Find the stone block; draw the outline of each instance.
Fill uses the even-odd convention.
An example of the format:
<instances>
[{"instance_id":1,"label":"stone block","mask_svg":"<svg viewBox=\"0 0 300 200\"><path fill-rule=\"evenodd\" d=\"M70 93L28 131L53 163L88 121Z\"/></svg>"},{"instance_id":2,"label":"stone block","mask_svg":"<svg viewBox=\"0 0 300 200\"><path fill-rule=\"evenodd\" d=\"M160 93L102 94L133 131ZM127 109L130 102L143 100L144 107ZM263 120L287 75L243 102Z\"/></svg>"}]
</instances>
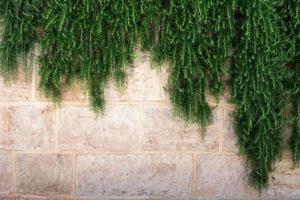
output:
<instances>
[{"instance_id":1,"label":"stone block","mask_svg":"<svg viewBox=\"0 0 300 200\"><path fill-rule=\"evenodd\" d=\"M77 193L81 196L97 196L98 198L108 196L157 196L161 198L171 197L176 198L190 195L192 178L192 156L188 155L173 155L165 154L159 155L155 154L151 155L81 155L77 157Z\"/></svg>"},{"instance_id":2,"label":"stone block","mask_svg":"<svg viewBox=\"0 0 300 200\"><path fill-rule=\"evenodd\" d=\"M138 109L133 106L108 106L104 115L96 119L96 114L86 107L64 106L59 112L58 123L59 121L59 145L61 149L101 150L110 151L130 151L139 148L140 144L140 134L138 131Z\"/></svg>"},{"instance_id":3,"label":"stone block","mask_svg":"<svg viewBox=\"0 0 300 200\"><path fill-rule=\"evenodd\" d=\"M4 106L0 105L0 149L9 150L47 150L53 148L55 143L53 126L54 128L54 111L53 107L47 106L31 105L9 106Z\"/></svg>"},{"instance_id":4,"label":"stone block","mask_svg":"<svg viewBox=\"0 0 300 200\"><path fill-rule=\"evenodd\" d=\"M70 155L58 154L18 154L16 162L16 182L17 192L20 193L30 194L47 195L60 194L58 195L70 194L72 187L72 159Z\"/></svg>"},{"instance_id":5,"label":"stone block","mask_svg":"<svg viewBox=\"0 0 300 200\"><path fill-rule=\"evenodd\" d=\"M13 175L12 158L8 154L0 153L0 195L10 194L13 190Z\"/></svg>"},{"instance_id":6,"label":"stone block","mask_svg":"<svg viewBox=\"0 0 300 200\"><path fill-rule=\"evenodd\" d=\"M4 78L0 76L0 101L26 101L30 100L32 94L31 91L31 81L27 80L25 80L25 76L24 74L20 66L20 68L17 79L16 81L13 81L9 83L5 83L3 79Z\"/></svg>"},{"instance_id":7,"label":"stone block","mask_svg":"<svg viewBox=\"0 0 300 200\"><path fill-rule=\"evenodd\" d=\"M206 151L215 152L219 150L219 140L221 124L220 117L220 107L215 108L213 113L214 119L211 125L206 128L205 137L201 140L201 134L200 129L198 124L191 124L186 122L182 119L173 116L171 108L167 107L163 108L155 107L145 107L143 115L143 145L145 150L149 150L186 151Z\"/></svg>"},{"instance_id":8,"label":"stone block","mask_svg":"<svg viewBox=\"0 0 300 200\"><path fill-rule=\"evenodd\" d=\"M254 198L258 198L257 192L248 185L247 176L245 168L245 164L241 157L236 156L214 155L198 155L196 162L196 173L195 192L197 196L200 196L205 199L233 199Z\"/></svg>"},{"instance_id":9,"label":"stone block","mask_svg":"<svg viewBox=\"0 0 300 200\"><path fill-rule=\"evenodd\" d=\"M155 68L151 66L150 57L149 55L144 53L138 52L137 57L134 63L134 67L129 69L128 84L128 94L129 100L134 101L164 101L167 97L165 90L167 86L168 72L168 68L164 65L160 70Z\"/></svg>"}]
</instances>

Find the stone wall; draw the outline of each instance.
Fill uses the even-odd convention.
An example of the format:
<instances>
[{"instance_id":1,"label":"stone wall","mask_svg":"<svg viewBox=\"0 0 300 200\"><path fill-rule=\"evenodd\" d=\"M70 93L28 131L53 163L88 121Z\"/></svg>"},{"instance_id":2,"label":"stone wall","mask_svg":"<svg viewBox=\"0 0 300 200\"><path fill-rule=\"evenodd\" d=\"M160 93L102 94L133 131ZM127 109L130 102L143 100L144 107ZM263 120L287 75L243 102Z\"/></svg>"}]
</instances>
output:
<instances>
[{"instance_id":1,"label":"stone wall","mask_svg":"<svg viewBox=\"0 0 300 200\"><path fill-rule=\"evenodd\" d=\"M293 170L289 152L284 154L284 159L277 165L276 170L270 177L270 187L268 191L263 191L261 196L247 184L247 178L244 158L239 155L230 117L233 107L227 102L228 96L224 95L218 104L209 96L210 105L214 107L214 122L207 129L205 138L202 142L197 125L187 124L172 115L167 89L167 81L168 71L166 66L158 72L150 67L149 57L139 52L134 67L130 69L127 89L120 94L110 82L106 92L107 105L105 115L98 118L90 111L87 98L78 84L69 90L65 89L61 108L56 108L52 103L47 101L38 91L38 76L35 68L31 82L24 82L24 75L20 72L18 81L8 87L0 80L0 199L187 199L191 200L202 199L283 199L300 199L300 169Z\"/></svg>"}]
</instances>

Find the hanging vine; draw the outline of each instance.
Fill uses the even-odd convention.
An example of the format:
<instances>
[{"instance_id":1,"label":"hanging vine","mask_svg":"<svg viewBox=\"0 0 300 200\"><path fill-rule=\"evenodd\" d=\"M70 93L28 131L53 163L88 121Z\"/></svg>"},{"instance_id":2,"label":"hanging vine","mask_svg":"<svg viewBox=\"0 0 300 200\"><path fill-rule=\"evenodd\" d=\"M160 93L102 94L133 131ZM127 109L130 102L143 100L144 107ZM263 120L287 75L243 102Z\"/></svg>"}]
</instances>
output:
<instances>
[{"instance_id":1,"label":"hanging vine","mask_svg":"<svg viewBox=\"0 0 300 200\"><path fill-rule=\"evenodd\" d=\"M283 111L286 104L286 92L283 85L283 82L287 75L287 71L284 66L286 59L285 57L286 53L283 47L281 33L278 25L282 20L276 12L276 5L277 1L265 1L255 0L241 2L239 7L244 19L241 29L241 37L237 49L235 57L235 63L232 70L232 95L237 107L234 113L235 129L242 152L246 154L252 170L250 176L250 181L253 186L260 190L267 187L269 173L272 169L274 163L281 156L283 140L282 135L282 130L284 123Z\"/></svg>"},{"instance_id":2,"label":"hanging vine","mask_svg":"<svg viewBox=\"0 0 300 200\"><path fill-rule=\"evenodd\" d=\"M295 164L298 165L300 164L300 0L285 0L280 4L279 11L280 15L282 16L284 21L282 27L284 35L285 34L284 38L286 39L286 50L288 53L287 66L291 74L287 81L287 90L291 90L290 91L292 102L292 112L291 110L292 118L292 135L290 141L290 145L293 155L292 157Z\"/></svg>"},{"instance_id":3,"label":"hanging vine","mask_svg":"<svg viewBox=\"0 0 300 200\"><path fill-rule=\"evenodd\" d=\"M37 35L36 28L40 23L40 8L41 10L40 4L34 3L38 1L12 1L10 0L6 1L0 0L0 20L2 17L1 32L0 61L0 70L6 81L16 78L18 66L17 60L18 56L22 58L23 62L30 58L28 52L32 49L37 41ZM26 67L31 65L24 65L26 71Z\"/></svg>"},{"instance_id":4,"label":"hanging vine","mask_svg":"<svg viewBox=\"0 0 300 200\"><path fill-rule=\"evenodd\" d=\"M293 134L291 138L291 148L293 152L293 160L298 165L300 161L300 129L299 120L300 113L299 96L300 90L299 43L300 5L299 0L281 0L225 1L166 0L50 0L46 1L34 0L0 0L1 37L0 46L0 71L6 82L15 79L17 74L19 58L24 61L30 60L35 46L40 46L39 64L40 86L41 91L55 102L60 103L62 84L71 85L75 80L79 80L87 85L91 106L97 113L104 110L104 88L111 77L119 88L123 88L126 81L126 69L133 64L135 48L140 45L143 51L150 51L154 64L169 63L171 70L169 81L170 94L175 113L188 121L196 122L204 129L211 122L212 114L205 95L209 92L217 98L222 92L224 79L229 73L233 102L237 105L234 112L235 130L238 137L241 152L247 155L248 163L251 168L250 181L254 187L260 190L267 187L269 173L282 152L283 138L282 130L287 121L283 114L289 96L292 100ZM233 64L230 69L227 64L231 49L234 49ZM30 71L30 65L25 65L25 70Z\"/></svg>"},{"instance_id":5,"label":"hanging vine","mask_svg":"<svg viewBox=\"0 0 300 200\"><path fill-rule=\"evenodd\" d=\"M160 63L166 61L170 63L172 69L169 81L170 85L171 100L175 108L175 112L187 120L200 123L204 127L211 121L211 110L205 98L205 95L207 90L217 97L221 92L223 87L222 82L222 78L224 75L226 60L229 56L229 51L234 30L234 19L232 15L235 6L234 1L217 1L213 2L197 1L188 1L174 0L172 1L164 1L163 10L163 18L159 28L159 41L153 48L153 53L154 61Z\"/></svg>"},{"instance_id":6,"label":"hanging vine","mask_svg":"<svg viewBox=\"0 0 300 200\"><path fill-rule=\"evenodd\" d=\"M138 35L138 21L139 11L138 4L134 1L114 1L110 0L102 1L76 1L56 0L45 3L46 9L43 15L43 33L40 38L40 42L42 49L40 60L41 67L40 72L41 79L40 86L46 95L51 97L57 101L61 101L61 82L64 77L66 84L71 84L74 79L81 79L87 84L91 103L95 111L103 110L104 106L104 88L109 78L112 77L120 88L122 87L126 79L126 67L132 64L134 56L134 50Z\"/></svg>"}]
</instances>

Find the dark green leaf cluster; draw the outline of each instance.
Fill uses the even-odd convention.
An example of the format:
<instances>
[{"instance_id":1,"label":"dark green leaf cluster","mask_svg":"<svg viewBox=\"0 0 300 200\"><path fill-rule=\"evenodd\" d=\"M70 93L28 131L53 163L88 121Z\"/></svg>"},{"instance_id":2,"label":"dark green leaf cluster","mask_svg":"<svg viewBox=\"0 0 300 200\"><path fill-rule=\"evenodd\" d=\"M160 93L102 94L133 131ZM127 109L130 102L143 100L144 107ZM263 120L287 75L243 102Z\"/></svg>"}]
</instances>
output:
<instances>
[{"instance_id":1,"label":"dark green leaf cluster","mask_svg":"<svg viewBox=\"0 0 300 200\"><path fill-rule=\"evenodd\" d=\"M300 0L284 0L278 9L284 21L282 27L285 40L286 50L288 53L287 66L291 74L286 82L287 84L287 90L289 90L292 102L292 126L293 130L290 142L291 149L293 154L293 160L296 165L300 165Z\"/></svg>"},{"instance_id":2,"label":"dark green leaf cluster","mask_svg":"<svg viewBox=\"0 0 300 200\"><path fill-rule=\"evenodd\" d=\"M2 31L1 38L2 41L0 45L0 62L1 66L0 71L3 76L8 80L15 77L18 66L17 59L19 55L25 61L29 59L28 53L33 47L37 39L36 27L38 27L40 23L40 4L38 0L30 0L26 1L18 0L10 0L6 1L2 0L0 2L0 18L2 21L1 27Z\"/></svg>"},{"instance_id":3,"label":"dark green leaf cluster","mask_svg":"<svg viewBox=\"0 0 300 200\"><path fill-rule=\"evenodd\" d=\"M288 75L285 65L287 54L284 47L284 43L279 25L283 19L278 15L276 9L277 1L268 0L270 1L252 0L254 1L241 1L239 5L240 18L244 18L240 29L240 38L236 46L237 50L235 54L235 62L232 68L231 84L232 88L232 95L237 107L234 114L235 131L238 137L241 151L247 155L249 165L251 166L250 181L253 186L260 190L267 187L269 174L275 162L281 155L283 143L282 133L285 122L283 114L287 99L286 98L287 94L283 83Z\"/></svg>"},{"instance_id":4,"label":"dark green leaf cluster","mask_svg":"<svg viewBox=\"0 0 300 200\"><path fill-rule=\"evenodd\" d=\"M53 1L42 2L47 7L42 14L43 22L44 22L42 32L39 40L42 50L40 58L40 62L41 66L40 71L41 79L40 86L47 96L59 101L61 96L61 82L64 81L69 85L75 79L83 80L88 85L90 100L94 110L98 111L103 109L104 102L103 91L106 84L109 78L112 77L120 88L126 79L125 67L132 63L134 56L134 50L138 36L139 13L140 9L136 1L127 0L121 1L106 0L92 1L57 0Z\"/></svg>"},{"instance_id":5,"label":"dark green leaf cluster","mask_svg":"<svg viewBox=\"0 0 300 200\"><path fill-rule=\"evenodd\" d=\"M165 3L162 12L163 17L158 27L158 41L152 50L153 60L159 63L167 61L171 66L171 73L169 81L171 100L177 113L187 120L200 123L204 127L208 124L211 119L211 110L205 98L207 88L213 95L218 96L223 89L222 78L224 75L226 61L229 56L229 51L234 31L234 19L232 14L234 10L235 5L233 1L216 1L212 2L198 1L189 1L173 0Z\"/></svg>"},{"instance_id":6,"label":"dark green leaf cluster","mask_svg":"<svg viewBox=\"0 0 300 200\"><path fill-rule=\"evenodd\" d=\"M205 98L208 92L217 97L222 92L224 79L227 74L230 51L233 50L232 63L230 70L231 79L229 84L232 89L232 98L237 107L234 113L235 129L242 152L246 154L251 168L250 181L258 190L267 187L269 173L282 152L283 138L282 130L287 121L283 115L289 96L293 103L293 134L291 140L291 147L295 163L300 163L300 65L299 57L300 29L299 0L254 0L250 1L224 0L75 0L0 0L1 37L0 48L0 72L7 81L16 77L18 67L18 59L30 60L35 45L39 45L40 52L39 61L40 87L42 92L56 102L60 102L62 85L71 85L75 79L87 85L91 104L96 113L104 109L104 89L108 80L112 77L119 88L123 88L126 81L126 69L133 64L135 48L140 45L143 50L150 52L153 60L156 64L169 63L171 71L169 85L171 97L175 112L187 121L196 122L204 128L212 118L211 110Z\"/></svg>"},{"instance_id":7,"label":"dark green leaf cluster","mask_svg":"<svg viewBox=\"0 0 300 200\"><path fill-rule=\"evenodd\" d=\"M293 71L293 76L291 80L293 81L291 91L293 104L292 109L293 107L292 114L293 126L292 135L290 140L290 144L293 155L293 160L297 167L298 166L300 165L300 64L299 66L300 61L299 56L295 61L298 63L295 67L295 71Z\"/></svg>"}]
</instances>

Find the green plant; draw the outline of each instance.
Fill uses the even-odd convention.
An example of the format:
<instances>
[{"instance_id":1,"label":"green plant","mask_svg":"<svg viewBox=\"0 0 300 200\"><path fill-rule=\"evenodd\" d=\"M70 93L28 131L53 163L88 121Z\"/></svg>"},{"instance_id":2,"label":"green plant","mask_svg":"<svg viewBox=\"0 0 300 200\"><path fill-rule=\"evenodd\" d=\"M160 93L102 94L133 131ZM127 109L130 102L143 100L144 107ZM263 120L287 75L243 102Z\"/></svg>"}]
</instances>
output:
<instances>
[{"instance_id":1,"label":"green plant","mask_svg":"<svg viewBox=\"0 0 300 200\"><path fill-rule=\"evenodd\" d=\"M286 61L285 52L282 43L281 33L278 25L282 20L276 12L276 1L265 1L256 0L240 2L239 9L244 18L241 28L241 38L237 45L237 50L235 56L235 63L232 69L232 77L231 82L233 99L237 106L234 112L235 131L238 137L241 151L246 154L252 170L250 176L250 181L258 190L267 187L269 174L275 162L281 155L283 142L282 135L282 129L285 121L283 115L284 107L286 104L286 92L283 83L287 75L287 71L284 65Z\"/></svg>"},{"instance_id":2,"label":"green plant","mask_svg":"<svg viewBox=\"0 0 300 200\"><path fill-rule=\"evenodd\" d=\"M104 107L103 90L110 76L112 77L120 88L126 79L125 67L132 63L134 56L134 50L138 37L139 9L138 4L134 1L73 1L57 0L44 3L45 9L43 16L43 32L39 40L42 47L40 62L41 66L40 73L41 79L40 86L46 95L52 97L55 101L60 101L61 97L61 82L63 77L67 84L71 84L74 79L79 79L87 83L91 103L95 111L101 111Z\"/></svg>"},{"instance_id":3,"label":"green plant","mask_svg":"<svg viewBox=\"0 0 300 200\"><path fill-rule=\"evenodd\" d=\"M217 97L223 90L222 79L226 70L225 66L234 33L234 19L232 14L235 6L235 1L217 1L213 2L197 1L188 1L174 0L165 2L162 9L162 19L158 28L159 32L158 35L159 40L154 46L152 52L154 61L159 63L167 61L171 66L171 73L169 81L171 98L176 113L189 121L197 122L204 127L211 121L211 110L206 100L205 95L207 90Z\"/></svg>"},{"instance_id":4,"label":"green plant","mask_svg":"<svg viewBox=\"0 0 300 200\"><path fill-rule=\"evenodd\" d=\"M37 40L37 35L36 28L40 22L40 6L35 2L39 1L6 1L0 0L0 16L2 19L2 32L1 37L2 39L0 49L0 62L1 66L0 70L2 75L8 80L12 79L16 77L18 67L17 58L19 55L25 62L28 58L29 60L28 53L32 49L34 45ZM29 67L26 64L25 67Z\"/></svg>"},{"instance_id":5,"label":"green plant","mask_svg":"<svg viewBox=\"0 0 300 200\"><path fill-rule=\"evenodd\" d=\"M287 121L283 114L287 102L292 99L293 134L291 138L291 147L295 164L299 163L300 158L299 93L300 87L299 46L299 25L300 17L299 0L255 0L251 1L223 0L210 0L204 1L184 0L67 0L0 0L0 16L2 26L0 48L0 72L7 82L16 78L19 57L24 61L32 60L32 52L35 46L40 47L39 60L40 89L48 97L58 104L61 100L61 88L63 84L71 85L76 78L87 85L91 105L95 112L101 112L104 108L104 87L109 79L113 78L117 86L122 89L126 81L126 69L133 64L135 48L140 44L143 51L150 51L154 64L169 63L171 70L169 81L171 99L175 113L188 121L198 123L204 130L212 118L211 109L206 100L206 94L210 93L217 98L222 93L224 80L229 74L233 102L237 105L234 112L235 130L238 137L241 152L246 154L251 168L250 179L253 186L260 190L267 187L269 173L282 152L283 138L282 130ZM30 71L30 65L25 65L25 70ZM231 66L226 65L231 58ZM229 55L232 49L233 56Z\"/></svg>"},{"instance_id":6,"label":"green plant","mask_svg":"<svg viewBox=\"0 0 300 200\"><path fill-rule=\"evenodd\" d=\"M299 64L300 62L299 57L296 61L298 64L298 66L293 66L295 67L295 71L293 73L293 78L292 80L294 81L292 91L293 97L292 95L293 103L293 109L292 113L293 123L293 130L292 135L290 141L290 145L293 155L292 157L294 162L296 166L300 166L300 68Z\"/></svg>"},{"instance_id":7,"label":"green plant","mask_svg":"<svg viewBox=\"0 0 300 200\"><path fill-rule=\"evenodd\" d=\"M283 31L284 35L286 47L285 48L288 53L287 66L291 74L288 78L287 83L287 88L290 92L292 101L292 129L293 127L292 135L290 141L290 145L293 155L293 160L296 165L300 165L300 2L297 0L284 0L279 7L279 11L284 20L282 26Z\"/></svg>"}]
</instances>

